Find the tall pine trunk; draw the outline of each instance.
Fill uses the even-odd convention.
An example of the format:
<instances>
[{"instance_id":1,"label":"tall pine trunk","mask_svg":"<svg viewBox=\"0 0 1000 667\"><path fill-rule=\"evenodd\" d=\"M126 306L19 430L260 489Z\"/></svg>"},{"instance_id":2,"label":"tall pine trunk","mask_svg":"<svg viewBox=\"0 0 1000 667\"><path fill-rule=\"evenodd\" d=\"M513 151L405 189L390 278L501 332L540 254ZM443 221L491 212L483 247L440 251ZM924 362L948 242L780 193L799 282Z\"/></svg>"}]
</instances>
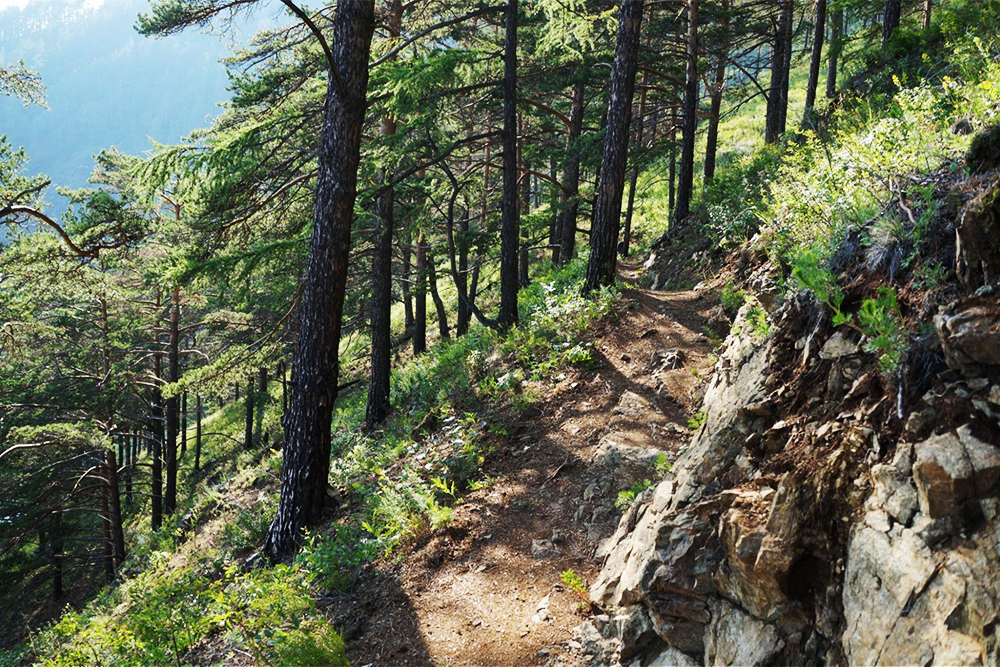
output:
<instances>
[{"instance_id":1,"label":"tall pine trunk","mask_svg":"<svg viewBox=\"0 0 1000 667\"><path fill-rule=\"evenodd\" d=\"M195 455L194 470L199 472L201 462L202 440L202 400L200 395L196 395L196 422L195 445Z\"/></svg>"},{"instance_id":2,"label":"tall pine trunk","mask_svg":"<svg viewBox=\"0 0 1000 667\"><path fill-rule=\"evenodd\" d=\"M566 189L567 208L563 211L560 238L559 262L564 263L574 259L579 205L580 150L577 144L582 134L584 110L584 101L585 85L583 81L579 81L574 84L572 96L570 126L567 138L567 160L563 174L563 184Z\"/></svg>"},{"instance_id":3,"label":"tall pine trunk","mask_svg":"<svg viewBox=\"0 0 1000 667\"><path fill-rule=\"evenodd\" d=\"M900 23L902 6L902 0L885 0L884 7L882 33L882 42L887 43Z\"/></svg>"},{"instance_id":4,"label":"tall pine trunk","mask_svg":"<svg viewBox=\"0 0 1000 667\"><path fill-rule=\"evenodd\" d=\"M124 561L126 556L123 523L123 515L121 505L121 494L118 470L118 462L116 458L114 446L106 450L107 481L109 496L109 512L108 517L111 525L114 559L119 567Z\"/></svg>"},{"instance_id":5,"label":"tall pine trunk","mask_svg":"<svg viewBox=\"0 0 1000 667\"><path fill-rule=\"evenodd\" d=\"M322 516L330 464L332 415L339 379L339 349L350 246L350 237L366 103L369 56L375 21L374 0L355 0L339 3L333 20L331 46L337 71L331 71L321 139L315 195L314 219L304 288L299 309L300 325L293 364L288 411L284 416L285 444L282 473L282 487L277 514L266 536L262 552L274 563L296 551L302 528L315 522Z\"/></svg>"},{"instance_id":6,"label":"tall pine trunk","mask_svg":"<svg viewBox=\"0 0 1000 667\"><path fill-rule=\"evenodd\" d=\"M181 459L185 453L186 455L187 445L188 413L187 396L187 391L183 391L181 395L180 422L180 435L181 439L180 450Z\"/></svg>"},{"instance_id":7,"label":"tall pine trunk","mask_svg":"<svg viewBox=\"0 0 1000 667\"><path fill-rule=\"evenodd\" d=\"M446 310L442 299L439 294L437 286L437 276L434 258L428 257L428 286L436 310L440 337L444 339L450 338L450 334Z\"/></svg>"},{"instance_id":8,"label":"tall pine trunk","mask_svg":"<svg viewBox=\"0 0 1000 667\"><path fill-rule=\"evenodd\" d=\"M501 294L500 309L497 321L499 327L508 328L518 323L517 297L519 286L519 222L517 196L518 168L517 161L517 84L518 0L507 0L504 54L504 89L502 142L503 146L503 177L500 274Z\"/></svg>"},{"instance_id":9,"label":"tall pine trunk","mask_svg":"<svg viewBox=\"0 0 1000 667\"><path fill-rule=\"evenodd\" d=\"M153 371L155 386L152 393L151 420L150 426L151 436L150 443L152 460L151 487L151 526L154 531L159 529L162 524L162 461L163 413L162 392L160 388L161 370L161 355L158 351L153 353Z\"/></svg>"},{"instance_id":10,"label":"tall pine trunk","mask_svg":"<svg viewBox=\"0 0 1000 667\"><path fill-rule=\"evenodd\" d=\"M607 114L606 132L599 187L596 193L595 212L590 235L591 249L583 291L589 292L603 285L613 285L616 269L616 252L627 163L627 154L643 7L643 0L622 0L619 9L615 56L611 76L611 88Z\"/></svg>"},{"instance_id":11,"label":"tall pine trunk","mask_svg":"<svg viewBox=\"0 0 1000 667\"><path fill-rule=\"evenodd\" d=\"M826 89L826 97L831 99L836 96L838 71L839 61L843 43L844 15L844 10L841 6L834 10L831 23L831 31L830 46L828 50L828 67Z\"/></svg>"},{"instance_id":12,"label":"tall pine trunk","mask_svg":"<svg viewBox=\"0 0 1000 667\"><path fill-rule=\"evenodd\" d=\"M682 116L682 133L681 156L678 178L677 199L673 220L674 224L680 223L689 215L693 192L694 158L696 139L699 83L697 70L698 46L699 0L688 0L688 21L685 89Z\"/></svg>"},{"instance_id":13,"label":"tall pine trunk","mask_svg":"<svg viewBox=\"0 0 1000 667\"><path fill-rule=\"evenodd\" d=\"M644 73L638 108L636 135L633 147L633 165L629 185L629 190L626 208L623 235L619 248L619 252L623 258L629 255L631 239L631 227L634 211L635 198L639 171L639 153L644 149L644 122L646 110L647 89L645 85L647 75Z\"/></svg>"},{"instance_id":14,"label":"tall pine trunk","mask_svg":"<svg viewBox=\"0 0 1000 667\"><path fill-rule=\"evenodd\" d=\"M371 362L369 388L366 407L366 424L371 427L381 423L389 412L391 365L391 296L392 238L394 222L394 190L390 184L393 175L382 167L379 171L379 178L384 188L380 193L376 202L377 212L373 241L374 247L372 266L372 300L370 318L371 344ZM402 0L392 0L389 19L389 33L393 44L400 34L402 11ZM396 134L396 121L388 115L382 119L381 133L384 138Z\"/></svg>"},{"instance_id":15,"label":"tall pine trunk","mask_svg":"<svg viewBox=\"0 0 1000 667\"><path fill-rule=\"evenodd\" d=\"M706 137L706 147L704 165L704 179L706 183L713 180L715 175L722 98L726 81L726 76L729 54L730 0L722 0L721 9L722 13L719 19L719 24L721 35L719 49L716 55L715 68L711 92L709 125Z\"/></svg>"},{"instance_id":16,"label":"tall pine trunk","mask_svg":"<svg viewBox=\"0 0 1000 667\"><path fill-rule=\"evenodd\" d=\"M814 33L811 56L809 76L807 86L805 108L802 125L806 130L815 128L814 111L822 61L822 51L824 43L826 28L827 0L816 0Z\"/></svg>"},{"instance_id":17,"label":"tall pine trunk","mask_svg":"<svg viewBox=\"0 0 1000 667\"><path fill-rule=\"evenodd\" d=\"M178 428L179 424L178 397L176 393L166 399L166 425L167 433L165 449L166 482L163 507L165 515L171 515L176 508L177 462ZM176 383L179 379L179 328L180 304L179 287L175 286L172 292L169 322L168 357L168 383Z\"/></svg>"},{"instance_id":18,"label":"tall pine trunk","mask_svg":"<svg viewBox=\"0 0 1000 667\"><path fill-rule=\"evenodd\" d=\"M791 0L779 0L779 11L774 28L775 30L770 62L771 76L767 102L765 133L765 142L769 144L777 142L786 129L784 121L787 111L787 89L784 84L787 79L785 68L788 61L787 56L791 46L788 40L790 26L793 18L792 13Z\"/></svg>"},{"instance_id":19,"label":"tall pine trunk","mask_svg":"<svg viewBox=\"0 0 1000 667\"><path fill-rule=\"evenodd\" d=\"M925 0L924 2L922 18L922 27L925 31L930 28L932 15L933 4L933 0Z\"/></svg>"},{"instance_id":20,"label":"tall pine trunk","mask_svg":"<svg viewBox=\"0 0 1000 667\"><path fill-rule=\"evenodd\" d=\"M416 256L416 279L414 304L415 308L413 334L412 339L414 356L426 352L427 316L427 251L426 241L422 235L417 245Z\"/></svg>"},{"instance_id":21,"label":"tall pine trunk","mask_svg":"<svg viewBox=\"0 0 1000 667\"><path fill-rule=\"evenodd\" d=\"M253 436L255 397L254 379L251 375L248 381L247 391L245 399L245 425L244 448L251 451L254 445Z\"/></svg>"}]
</instances>

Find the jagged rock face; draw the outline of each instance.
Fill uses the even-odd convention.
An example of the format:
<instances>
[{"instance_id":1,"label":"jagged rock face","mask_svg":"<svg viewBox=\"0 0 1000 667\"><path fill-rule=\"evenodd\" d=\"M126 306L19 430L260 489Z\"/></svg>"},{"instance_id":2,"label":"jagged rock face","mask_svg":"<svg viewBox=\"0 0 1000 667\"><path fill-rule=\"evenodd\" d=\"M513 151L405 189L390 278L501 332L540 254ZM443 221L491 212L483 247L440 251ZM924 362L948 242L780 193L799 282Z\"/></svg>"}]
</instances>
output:
<instances>
[{"instance_id":1,"label":"jagged rock face","mask_svg":"<svg viewBox=\"0 0 1000 667\"><path fill-rule=\"evenodd\" d=\"M956 237L957 274L966 289L971 292L985 285L996 283L1000 278L1000 179L996 179L989 188L969 202L962 214Z\"/></svg>"},{"instance_id":2,"label":"jagged rock face","mask_svg":"<svg viewBox=\"0 0 1000 667\"><path fill-rule=\"evenodd\" d=\"M600 664L704 665L845 664L998 665L1000 656L1000 437L977 416L966 426L926 435L916 444L897 443L891 460L878 464L887 443L865 422L876 408L851 410L826 423L785 422L779 389L767 385L781 360L773 341L753 342L747 333L731 335L705 399L706 421L674 468L675 477L646 492L627 512L614 535L597 550L605 565L590 591L592 599L615 616L603 633L621 648ZM858 345L846 336L830 336L810 344L801 366L830 374L843 371L844 359L858 359ZM788 448L805 438L809 447L795 450L813 458L808 466L793 458L781 474L768 473L761 456L790 456ZM866 390L843 389L836 400L859 402ZM975 390L986 395L990 382L979 380ZM824 376L811 380L822 393ZM853 383L866 386L866 374Z\"/></svg>"},{"instance_id":3,"label":"jagged rock face","mask_svg":"<svg viewBox=\"0 0 1000 667\"><path fill-rule=\"evenodd\" d=\"M978 439L967 426L957 432L934 436L914 446L913 476L893 475L890 484L876 484L876 493L869 499L870 515L881 512L892 518L886 522L869 521L852 529L844 588L844 610L847 623L843 638L844 653L850 664L995 665L1000 658L996 634L1000 605L1000 525L995 515L981 528L983 516L969 511L968 503L995 504L997 471L1000 449ZM910 484L916 487L920 508L912 522L900 522L893 500ZM931 549L951 533L975 533L947 549ZM884 477L884 466L876 466L872 474ZM894 462L906 460L906 450ZM913 513L909 506L902 516Z\"/></svg>"},{"instance_id":4,"label":"jagged rock face","mask_svg":"<svg viewBox=\"0 0 1000 667\"><path fill-rule=\"evenodd\" d=\"M964 300L940 313L934 319L948 365L968 377L980 377L991 370L1000 369L1000 295L996 289L985 288L977 297Z\"/></svg>"},{"instance_id":5,"label":"jagged rock face","mask_svg":"<svg viewBox=\"0 0 1000 667\"><path fill-rule=\"evenodd\" d=\"M690 446L675 464L678 502L686 502L700 495L702 489L713 482L727 486L746 478L746 465L740 465L738 459L750 430L748 416L740 410L757 403L765 396L771 349L770 339L761 345L749 334L729 337L721 350L714 374L706 391L703 405L704 423L695 435ZM747 331L751 328L745 325L749 306L744 306L737 317L737 322L744 322L742 330Z\"/></svg>"}]
</instances>

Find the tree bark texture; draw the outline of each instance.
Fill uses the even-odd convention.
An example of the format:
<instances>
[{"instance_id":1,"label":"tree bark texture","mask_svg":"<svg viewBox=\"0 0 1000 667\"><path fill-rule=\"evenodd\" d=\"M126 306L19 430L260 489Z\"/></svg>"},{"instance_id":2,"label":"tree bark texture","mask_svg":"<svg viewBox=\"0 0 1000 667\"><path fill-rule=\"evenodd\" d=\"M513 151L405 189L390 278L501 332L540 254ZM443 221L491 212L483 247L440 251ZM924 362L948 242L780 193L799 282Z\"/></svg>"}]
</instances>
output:
<instances>
[{"instance_id":1,"label":"tree bark texture","mask_svg":"<svg viewBox=\"0 0 1000 667\"><path fill-rule=\"evenodd\" d=\"M171 515L176 508L177 460L177 454L179 419L179 405L178 396L174 394L166 399L166 432L165 454L166 480L163 507L165 515ZM175 286L172 292L169 319L168 360L168 373L167 382L172 383L179 381L179 333L180 301L179 288Z\"/></svg>"},{"instance_id":2,"label":"tree bark texture","mask_svg":"<svg viewBox=\"0 0 1000 667\"><path fill-rule=\"evenodd\" d=\"M518 172L517 147L517 80L518 0L508 0L506 11L506 20L504 56L503 150L503 188L502 201L500 278L501 286L500 310L497 320L498 327L508 328L518 323L517 299L519 286L519 240L520 230L517 197Z\"/></svg>"},{"instance_id":3,"label":"tree bark texture","mask_svg":"<svg viewBox=\"0 0 1000 667\"><path fill-rule=\"evenodd\" d=\"M427 248L426 241L422 235L417 245L416 256L416 280L414 302L413 353L418 356L426 351L427 315Z\"/></svg>"},{"instance_id":4,"label":"tree bark texture","mask_svg":"<svg viewBox=\"0 0 1000 667\"><path fill-rule=\"evenodd\" d=\"M394 222L394 191L391 186L392 174L382 167L379 171L379 179L385 188L379 195L376 204L377 211L373 242L374 250L372 265L372 300L370 318L371 346L369 389L366 406L366 422L369 428L383 422L388 413L390 405L391 349L391 324L392 238ZM402 14L402 0L392 0L389 13L389 35L394 44L400 33ZM397 129L395 119L388 115L382 119L381 136L386 137L394 135Z\"/></svg>"},{"instance_id":5,"label":"tree bark texture","mask_svg":"<svg viewBox=\"0 0 1000 667\"><path fill-rule=\"evenodd\" d=\"M882 42L887 43L891 38L893 33L900 23L902 6L902 0L885 0L883 18Z\"/></svg>"},{"instance_id":6,"label":"tree bark texture","mask_svg":"<svg viewBox=\"0 0 1000 667\"><path fill-rule=\"evenodd\" d=\"M644 72L643 77L643 86L640 93L637 124L633 146L633 166L629 183L629 189L626 207L624 228L621 241L619 245L619 253L623 258L629 256L631 239L631 225L633 217L636 191L639 172L639 155L644 148L644 122L646 110L647 88L645 87L646 77Z\"/></svg>"},{"instance_id":7,"label":"tree bark texture","mask_svg":"<svg viewBox=\"0 0 1000 667\"><path fill-rule=\"evenodd\" d=\"M621 215L622 202L627 163L627 154L643 8L643 0L622 0L619 10L615 57L611 75L611 85L600 184L596 193L595 212L590 235L591 249L583 291L589 292L603 285L613 284L615 278L617 245Z\"/></svg>"},{"instance_id":8,"label":"tree bark texture","mask_svg":"<svg viewBox=\"0 0 1000 667\"><path fill-rule=\"evenodd\" d=\"M831 23L831 31L830 46L828 50L828 67L826 89L826 97L832 100L836 95L839 59L843 43L844 11L842 7L834 10Z\"/></svg>"},{"instance_id":9,"label":"tree bark texture","mask_svg":"<svg viewBox=\"0 0 1000 667\"><path fill-rule=\"evenodd\" d=\"M196 395L196 422L195 445L195 458L194 467L195 471L199 471L201 462L202 430L202 400L200 395Z\"/></svg>"},{"instance_id":10,"label":"tree bark texture","mask_svg":"<svg viewBox=\"0 0 1000 667\"><path fill-rule=\"evenodd\" d=\"M681 223L689 214L693 193L694 157L696 139L699 83L697 70L698 42L699 0L688 0L688 22L685 89L682 116L682 140L677 192L677 203L673 219L674 224Z\"/></svg>"},{"instance_id":11,"label":"tree bark texture","mask_svg":"<svg viewBox=\"0 0 1000 667\"><path fill-rule=\"evenodd\" d=\"M767 103L765 133L765 142L769 144L776 142L785 131L785 125L783 121L787 112L787 90L784 85L787 75L785 71L787 56L791 46L788 42L789 29L793 18L791 0L779 0L779 10L777 20L774 27L775 31L771 57L771 78Z\"/></svg>"},{"instance_id":12,"label":"tree bark texture","mask_svg":"<svg viewBox=\"0 0 1000 667\"><path fill-rule=\"evenodd\" d=\"M563 211L560 238L559 262L564 263L574 259L579 205L580 153L577 144L582 134L584 111L584 103L585 83L580 81L573 86L570 125L567 138L567 161L564 169L562 182L566 189L567 208Z\"/></svg>"},{"instance_id":13,"label":"tree bark texture","mask_svg":"<svg viewBox=\"0 0 1000 667\"><path fill-rule=\"evenodd\" d=\"M715 65L710 102L709 125L706 136L706 148L704 164L704 179L706 183L713 180L715 175L721 107L723 94L726 82L726 74L729 56L730 16L730 0L722 0L721 9L722 13L719 20L721 36L718 53L716 54Z\"/></svg>"},{"instance_id":14,"label":"tree bark texture","mask_svg":"<svg viewBox=\"0 0 1000 667\"><path fill-rule=\"evenodd\" d=\"M827 0L816 0L815 7L815 19L809 75L807 86L805 108L802 125L806 129L812 129L814 125L814 110L822 60L822 51L825 37L826 27Z\"/></svg>"},{"instance_id":15,"label":"tree bark texture","mask_svg":"<svg viewBox=\"0 0 1000 667\"><path fill-rule=\"evenodd\" d=\"M322 515L329 471L332 415L339 379L338 357L348 266L351 226L356 193L361 139L366 107L369 56L375 21L374 0L356 0L339 3L333 20L331 44L343 89L339 88L330 72L318 165L312 235L300 311L299 333L294 356L288 410L284 416L285 444L282 474L282 487L277 514L264 541L263 553L273 562L288 556L296 550L302 528L317 521Z\"/></svg>"},{"instance_id":16,"label":"tree bark texture","mask_svg":"<svg viewBox=\"0 0 1000 667\"><path fill-rule=\"evenodd\" d=\"M248 381L246 397L245 398L245 425L244 448L247 450L252 450L254 445L253 438L254 429L253 428L255 395L254 378L251 376Z\"/></svg>"}]
</instances>

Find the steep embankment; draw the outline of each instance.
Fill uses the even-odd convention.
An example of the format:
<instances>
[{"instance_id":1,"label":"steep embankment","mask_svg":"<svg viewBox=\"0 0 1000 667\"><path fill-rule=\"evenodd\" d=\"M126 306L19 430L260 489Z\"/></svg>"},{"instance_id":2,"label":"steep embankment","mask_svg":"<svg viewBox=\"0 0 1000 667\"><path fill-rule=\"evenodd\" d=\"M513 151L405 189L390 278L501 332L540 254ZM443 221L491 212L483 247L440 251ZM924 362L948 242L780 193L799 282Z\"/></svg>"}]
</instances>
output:
<instances>
[{"instance_id":1,"label":"steep embankment","mask_svg":"<svg viewBox=\"0 0 1000 667\"><path fill-rule=\"evenodd\" d=\"M712 364L712 321L719 322L717 305L709 290L663 293L628 288L612 314L587 334L595 352L589 367L570 370L552 382L526 383L522 391L542 393L531 407L507 421L505 442L488 458L486 472L492 482L466 495L447 526L419 537L401 562L364 575L351 592L330 601L330 612L357 664L398 665L517 665L540 664L566 650L572 629L581 622L581 595L561 582L561 573L571 569L588 582L598 574L593 555L600 541L612 533L622 510L615 505L620 493L633 487L633 494L658 483L691 434L686 424L700 406L703 377Z\"/></svg>"},{"instance_id":2,"label":"steep embankment","mask_svg":"<svg viewBox=\"0 0 1000 667\"><path fill-rule=\"evenodd\" d=\"M999 232L995 204L1000 187L996 170L970 176L953 170L914 178L912 187L929 187L940 206L930 207L920 248L927 261L941 262L941 278L931 286L916 268L893 275L873 260L873 246L847 236L842 246L840 299L817 300L810 291L775 299L781 270L750 250L731 263L733 282L758 288L759 299L742 306L721 352L704 399L705 420L667 479L642 495L597 553L604 565L589 594L604 611L578 628L576 650L551 664L626 665L920 664L925 665L996 665L1000 659L1000 504L1000 298L995 284L999 256L984 239ZM909 209L902 193L890 205L902 216ZM899 357L890 356L892 338L906 343ZM898 284L900 302L882 285ZM859 317L844 324L839 309ZM759 318L761 308L767 308L769 326Z\"/></svg>"}]
</instances>

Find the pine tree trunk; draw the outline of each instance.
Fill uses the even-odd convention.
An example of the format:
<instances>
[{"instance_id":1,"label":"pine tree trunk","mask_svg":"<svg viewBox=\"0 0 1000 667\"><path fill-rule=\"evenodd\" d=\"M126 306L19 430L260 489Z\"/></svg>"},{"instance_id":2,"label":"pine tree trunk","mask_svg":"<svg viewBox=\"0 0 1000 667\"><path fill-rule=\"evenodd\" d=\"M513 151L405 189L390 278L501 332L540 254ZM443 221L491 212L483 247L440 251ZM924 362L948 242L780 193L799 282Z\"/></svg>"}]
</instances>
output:
<instances>
[{"instance_id":1,"label":"pine tree trunk","mask_svg":"<svg viewBox=\"0 0 1000 667\"><path fill-rule=\"evenodd\" d=\"M152 461L151 486L151 500L152 504L151 515L151 526L154 531L159 529L162 524L162 465L163 411L162 394L159 384L161 376L161 355L158 351L153 353L153 372L156 384L153 390L152 402L151 437L150 442Z\"/></svg>"},{"instance_id":2,"label":"pine tree trunk","mask_svg":"<svg viewBox=\"0 0 1000 667\"><path fill-rule=\"evenodd\" d=\"M582 134L584 110L585 83L580 80L573 86L570 125L567 141L567 150L568 156L563 175L563 184L566 189L567 208L563 211L560 238L559 261L565 263L574 258L577 229L577 218L579 206L580 150L577 144Z\"/></svg>"},{"instance_id":3,"label":"pine tree trunk","mask_svg":"<svg viewBox=\"0 0 1000 667\"><path fill-rule=\"evenodd\" d=\"M413 347L414 356L425 353L427 345L426 339L427 329L427 250L426 241L422 236L418 242L416 253L416 272L414 324L412 341Z\"/></svg>"},{"instance_id":4,"label":"pine tree trunk","mask_svg":"<svg viewBox=\"0 0 1000 667\"><path fill-rule=\"evenodd\" d=\"M404 327L406 331L412 331L414 324L413 300L411 287L412 275L412 234L407 232L402 235L401 244L403 259L402 276L400 281L404 307Z\"/></svg>"},{"instance_id":5,"label":"pine tree trunk","mask_svg":"<svg viewBox=\"0 0 1000 667\"><path fill-rule=\"evenodd\" d=\"M248 381L247 392L245 400L245 426L244 447L247 451L253 449L254 444L253 437L253 428L255 395L254 386L254 378L251 376Z\"/></svg>"},{"instance_id":6,"label":"pine tree trunk","mask_svg":"<svg viewBox=\"0 0 1000 667\"><path fill-rule=\"evenodd\" d=\"M901 0L885 0L883 19L882 40L883 44L888 42L896 28L899 26L901 17Z\"/></svg>"},{"instance_id":7,"label":"pine tree trunk","mask_svg":"<svg viewBox=\"0 0 1000 667\"><path fill-rule=\"evenodd\" d=\"M730 0L722 0L721 10L722 14L719 20L722 36L715 62L715 68L711 93L709 125L706 137L706 148L704 166L704 181L708 183L714 179L716 168L717 150L722 98L726 81L726 74L729 56Z\"/></svg>"},{"instance_id":8,"label":"pine tree trunk","mask_svg":"<svg viewBox=\"0 0 1000 667\"><path fill-rule=\"evenodd\" d=\"M372 301L370 319L371 341L371 362L369 388L366 407L366 424L371 427L381 423L389 412L391 365L391 324L392 238L394 222L394 189L387 184L393 176L382 167L379 171L379 180L385 188L379 195L376 204L377 211L373 242L374 248L372 268ZM402 0L392 0L389 15L389 36L394 44L400 33L402 13ZM396 134L396 122L392 117L387 116L382 119L381 133L384 138Z\"/></svg>"},{"instance_id":9,"label":"pine tree trunk","mask_svg":"<svg viewBox=\"0 0 1000 667\"><path fill-rule=\"evenodd\" d=\"M590 233L591 249L584 286L585 293L614 282L616 271L616 253L626 172L629 135L643 6L642 0L622 0L619 11L615 55L611 77L611 91L608 108L605 141L599 188L596 193L595 214Z\"/></svg>"},{"instance_id":10,"label":"pine tree trunk","mask_svg":"<svg viewBox=\"0 0 1000 667\"><path fill-rule=\"evenodd\" d=\"M669 135L670 149L669 172L668 202L669 218L673 219L675 210L676 198L677 154L677 149L676 134L678 123L677 106L671 106L671 125Z\"/></svg>"},{"instance_id":11,"label":"pine tree trunk","mask_svg":"<svg viewBox=\"0 0 1000 667\"><path fill-rule=\"evenodd\" d=\"M623 258L629 256L631 239L631 227L634 211L635 197L639 172L638 160L639 154L644 148L644 123L646 108L647 89L645 85L646 81L646 75L644 72L638 108L638 116L635 140L633 146L633 160L634 164L631 174L625 216L624 230L618 250Z\"/></svg>"},{"instance_id":12,"label":"pine tree trunk","mask_svg":"<svg viewBox=\"0 0 1000 667\"><path fill-rule=\"evenodd\" d=\"M528 172L530 167L524 155L525 138L518 143L518 161L520 165L521 192L518 215L519 219L531 212L531 177ZM529 244L527 236L527 228L521 226L520 233L518 271L518 284L521 289L530 285L529 268ZM522 138L527 135L527 131L523 128L523 121L519 117L519 134Z\"/></svg>"},{"instance_id":13,"label":"pine tree trunk","mask_svg":"<svg viewBox=\"0 0 1000 667\"><path fill-rule=\"evenodd\" d=\"M933 0L925 0L924 3L922 21L922 27L925 31L930 28L932 15L933 4Z\"/></svg>"},{"instance_id":14,"label":"pine tree trunk","mask_svg":"<svg viewBox=\"0 0 1000 667\"><path fill-rule=\"evenodd\" d=\"M181 395L181 417L180 434L181 438L180 453L181 459L185 453L186 455L187 445L188 413L187 398L187 394L186 390Z\"/></svg>"},{"instance_id":15,"label":"pine tree trunk","mask_svg":"<svg viewBox=\"0 0 1000 667\"><path fill-rule=\"evenodd\" d=\"M428 263L428 286L436 309L440 338L445 339L450 338L450 332L448 323L446 310L437 288L437 276L434 259L430 257Z\"/></svg>"},{"instance_id":16,"label":"pine tree trunk","mask_svg":"<svg viewBox=\"0 0 1000 667\"><path fill-rule=\"evenodd\" d=\"M780 125L783 133L787 128L787 116L789 99L791 63L794 50L793 35L794 37L795 0L789 0L788 20L785 23L785 36L784 65L782 69L781 92L784 103L779 107L780 111Z\"/></svg>"},{"instance_id":17,"label":"pine tree trunk","mask_svg":"<svg viewBox=\"0 0 1000 667\"><path fill-rule=\"evenodd\" d=\"M836 97L838 68L840 55L842 50L843 40L844 16L844 9L841 7L834 10L832 18L830 46L828 50L828 66L826 92L826 97L830 99Z\"/></svg>"},{"instance_id":18,"label":"pine tree trunk","mask_svg":"<svg viewBox=\"0 0 1000 667\"><path fill-rule=\"evenodd\" d=\"M468 291L468 273L469 269L468 256L468 240L470 228L469 211L467 207L460 223L461 236L458 240L458 261L457 270L461 284L456 283L457 287L465 297L459 299L457 314L456 335L461 336L467 334L472 314L470 306L471 300Z\"/></svg>"},{"instance_id":19,"label":"pine tree trunk","mask_svg":"<svg viewBox=\"0 0 1000 667\"><path fill-rule=\"evenodd\" d=\"M775 28L775 33L771 56L771 80L768 93L765 134L765 142L769 144L776 142L785 131L785 126L782 122L787 108L787 98L784 93L786 53L790 46L787 42L788 26L792 22L791 0L780 0L779 11Z\"/></svg>"},{"instance_id":20,"label":"pine tree trunk","mask_svg":"<svg viewBox=\"0 0 1000 667\"><path fill-rule=\"evenodd\" d=\"M500 278L501 288L500 310L497 320L498 327L508 328L518 323L517 297L519 286L519 240L520 230L517 201L518 169L517 164L517 62L518 0L508 0L506 11L506 25L504 53L503 156L503 177Z\"/></svg>"},{"instance_id":21,"label":"pine tree trunk","mask_svg":"<svg viewBox=\"0 0 1000 667\"><path fill-rule=\"evenodd\" d=\"M178 395L174 394L166 399L166 427L167 433L165 445L165 453L166 481L163 507L165 515L171 515L176 508L177 456L179 417L179 404ZM168 383L176 383L179 379L179 328L180 306L179 288L175 286L172 293L169 321L168 360Z\"/></svg>"},{"instance_id":22,"label":"pine tree trunk","mask_svg":"<svg viewBox=\"0 0 1000 667\"><path fill-rule=\"evenodd\" d=\"M815 113L814 109L822 61L822 52L826 29L826 20L827 0L816 0L814 34L806 96L805 109L802 124L803 129L814 129L815 125L814 119Z\"/></svg>"},{"instance_id":23,"label":"pine tree trunk","mask_svg":"<svg viewBox=\"0 0 1000 667\"><path fill-rule=\"evenodd\" d=\"M194 467L195 471L200 471L202 444L202 400L200 395L196 395L196 423L195 446L195 460Z\"/></svg>"},{"instance_id":24,"label":"pine tree trunk","mask_svg":"<svg viewBox=\"0 0 1000 667\"><path fill-rule=\"evenodd\" d=\"M696 139L699 83L697 70L699 6L698 0L688 0L688 23L685 89L682 116L682 134L681 157L678 177L677 204L673 219L675 225L683 221L689 214L693 194L694 156Z\"/></svg>"},{"instance_id":25,"label":"pine tree trunk","mask_svg":"<svg viewBox=\"0 0 1000 667\"><path fill-rule=\"evenodd\" d=\"M125 492L126 504L131 507L133 500L133 492L132 487L133 473L135 465L137 437L133 434L124 436L125 452Z\"/></svg>"},{"instance_id":26,"label":"pine tree trunk","mask_svg":"<svg viewBox=\"0 0 1000 667\"><path fill-rule=\"evenodd\" d=\"M106 464L98 467L104 479L100 483L100 492L103 558L106 579L110 584L114 579L115 571L112 533L111 524L110 495L108 466Z\"/></svg>"},{"instance_id":27,"label":"pine tree trunk","mask_svg":"<svg viewBox=\"0 0 1000 667\"><path fill-rule=\"evenodd\" d=\"M121 498L118 471L118 464L113 446L106 450L108 488L110 504L109 515L113 544L113 550L115 562L119 567L124 561L126 556L123 523L123 516L121 506Z\"/></svg>"},{"instance_id":28,"label":"pine tree trunk","mask_svg":"<svg viewBox=\"0 0 1000 667\"><path fill-rule=\"evenodd\" d=\"M315 190L314 220L304 289L299 307L300 323L290 387L289 409L284 418L285 438L281 494L277 514L266 536L263 552L273 563L295 551L302 528L317 521L322 516L329 473L332 413L339 380L338 357L350 246L350 236L366 104L369 56L375 21L374 0L356 0L339 3L333 20L331 45L343 90L331 79L328 89Z\"/></svg>"},{"instance_id":29,"label":"pine tree trunk","mask_svg":"<svg viewBox=\"0 0 1000 667\"><path fill-rule=\"evenodd\" d=\"M58 601L63 597L63 545L62 520L62 506L58 504L54 510L53 519L53 523L50 533L52 556L52 561L54 569L52 594L53 600Z\"/></svg>"}]
</instances>

